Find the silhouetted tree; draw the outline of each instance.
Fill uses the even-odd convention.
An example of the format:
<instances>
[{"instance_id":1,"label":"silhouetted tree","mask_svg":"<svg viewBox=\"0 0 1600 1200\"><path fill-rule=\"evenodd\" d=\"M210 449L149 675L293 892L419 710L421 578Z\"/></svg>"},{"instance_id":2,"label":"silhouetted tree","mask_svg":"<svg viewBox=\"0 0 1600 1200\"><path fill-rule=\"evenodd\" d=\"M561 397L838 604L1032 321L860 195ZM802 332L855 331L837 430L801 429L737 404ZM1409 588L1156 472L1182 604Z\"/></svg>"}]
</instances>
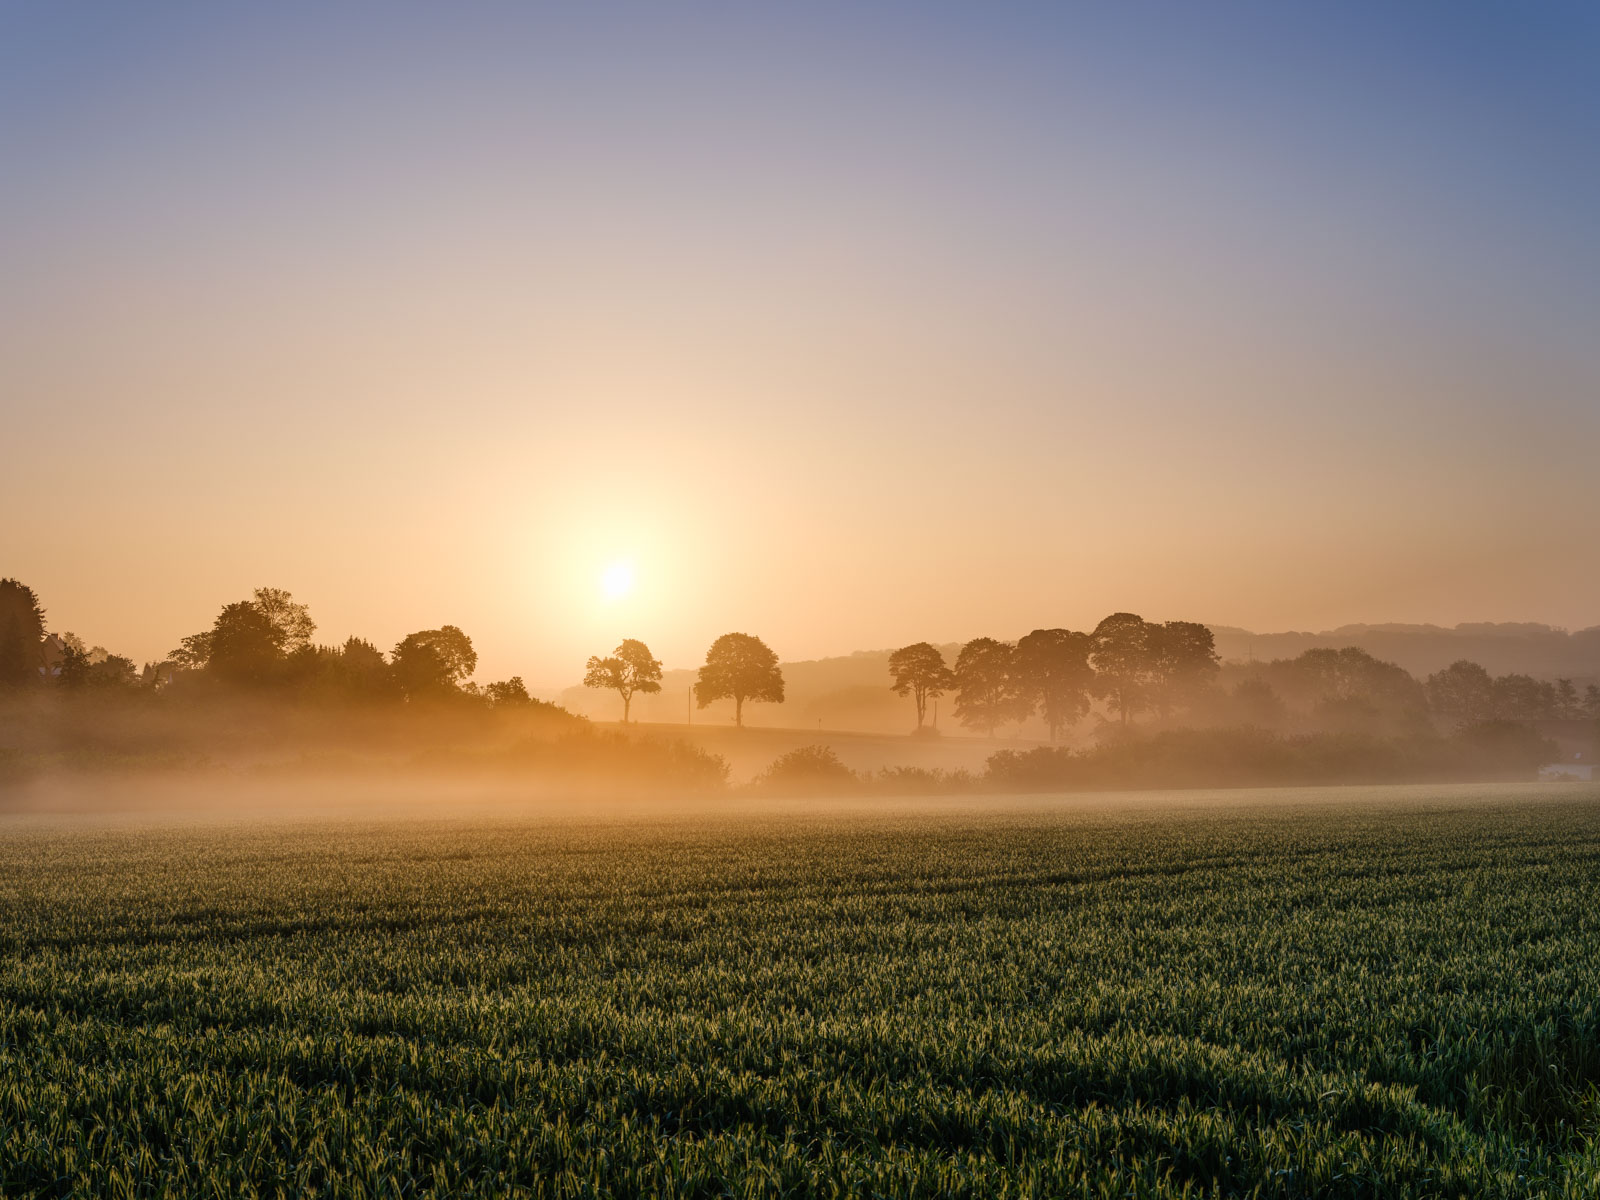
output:
<instances>
[{"instance_id":1,"label":"silhouetted tree","mask_svg":"<svg viewBox=\"0 0 1600 1200\"><path fill-rule=\"evenodd\" d=\"M913 697L916 711L917 729L923 728L928 701L944 694L955 686L955 680L940 651L930 643L920 642L897 649L889 657L888 668L893 680L891 691L903 697L909 694Z\"/></svg>"},{"instance_id":2,"label":"silhouetted tree","mask_svg":"<svg viewBox=\"0 0 1600 1200\"><path fill-rule=\"evenodd\" d=\"M139 678L137 665L130 659L122 655L109 654L90 665L88 676L88 684L90 688L113 689L129 689L137 685Z\"/></svg>"},{"instance_id":3,"label":"silhouetted tree","mask_svg":"<svg viewBox=\"0 0 1600 1200\"><path fill-rule=\"evenodd\" d=\"M532 700L520 676L513 676L509 680L489 683L484 690L484 696L493 708L527 707L531 705Z\"/></svg>"},{"instance_id":4,"label":"silhouetted tree","mask_svg":"<svg viewBox=\"0 0 1600 1200\"><path fill-rule=\"evenodd\" d=\"M1255 676L1241 680L1235 687L1230 698L1230 705L1234 719L1238 724L1259 729L1274 729L1282 723L1286 715L1286 705L1266 680Z\"/></svg>"},{"instance_id":5,"label":"silhouetted tree","mask_svg":"<svg viewBox=\"0 0 1600 1200\"><path fill-rule=\"evenodd\" d=\"M56 685L68 691L82 690L87 687L91 665L88 653L81 640L74 635L63 635L62 660L55 680Z\"/></svg>"},{"instance_id":6,"label":"silhouetted tree","mask_svg":"<svg viewBox=\"0 0 1600 1200\"><path fill-rule=\"evenodd\" d=\"M291 653L308 644L317 626L309 613L308 605L294 602L289 591L275 588L258 588L254 590L252 601L279 633L281 649L286 653Z\"/></svg>"},{"instance_id":7,"label":"silhouetted tree","mask_svg":"<svg viewBox=\"0 0 1600 1200\"><path fill-rule=\"evenodd\" d=\"M207 671L230 683L246 686L258 686L270 679L283 659L283 634L253 602L243 601L224 606L210 632Z\"/></svg>"},{"instance_id":8,"label":"silhouetted tree","mask_svg":"<svg viewBox=\"0 0 1600 1200\"><path fill-rule=\"evenodd\" d=\"M312 694L327 690L336 690L334 682L338 671L340 652L336 648L304 644L287 653L280 677L284 685L290 690L304 694Z\"/></svg>"},{"instance_id":9,"label":"silhouetted tree","mask_svg":"<svg viewBox=\"0 0 1600 1200\"><path fill-rule=\"evenodd\" d=\"M137 669L133 661L123 656L111 654L99 645L89 650L76 634L68 633L59 635L63 646L61 663L54 680L55 685L67 691L130 689L138 683Z\"/></svg>"},{"instance_id":10,"label":"silhouetted tree","mask_svg":"<svg viewBox=\"0 0 1600 1200\"><path fill-rule=\"evenodd\" d=\"M477 656L469 637L455 626L446 625L434 630L424 630L409 635L394 647L391 657L394 676L407 697L412 699L456 693L461 683L475 671Z\"/></svg>"},{"instance_id":11,"label":"silhouetted tree","mask_svg":"<svg viewBox=\"0 0 1600 1200\"><path fill-rule=\"evenodd\" d=\"M1094 684L1094 673L1087 660L1094 642L1089 634L1056 628L1035 630L1018 640L1015 652L1015 670L1021 699L1042 716L1048 727L1051 742L1057 741L1062 728L1079 720L1090 708L1090 690Z\"/></svg>"},{"instance_id":12,"label":"silhouetted tree","mask_svg":"<svg viewBox=\"0 0 1600 1200\"><path fill-rule=\"evenodd\" d=\"M1570 719L1579 715L1581 710L1578 693L1571 679L1563 678L1558 678L1555 685L1556 695L1556 708L1559 716Z\"/></svg>"},{"instance_id":13,"label":"silhouetted tree","mask_svg":"<svg viewBox=\"0 0 1600 1200\"><path fill-rule=\"evenodd\" d=\"M196 670L205 668L210 660L212 631L208 630L182 638L179 647L168 654L167 658L181 668L187 670Z\"/></svg>"},{"instance_id":14,"label":"silhouetted tree","mask_svg":"<svg viewBox=\"0 0 1600 1200\"><path fill-rule=\"evenodd\" d=\"M1458 660L1449 666L1429 676L1424 686L1431 709L1439 714L1454 717L1463 722L1477 722L1487 718L1493 713L1495 697L1493 678L1480 664L1466 660Z\"/></svg>"},{"instance_id":15,"label":"silhouetted tree","mask_svg":"<svg viewBox=\"0 0 1600 1200\"><path fill-rule=\"evenodd\" d=\"M1593 717L1600 718L1600 686L1589 684L1585 690L1584 707L1585 715Z\"/></svg>"},{"instance_id":16,"label":"silhouetted tree","mask_svg":"<svg viewBox=\"0 0 1600 1200\"><path fill-rule=\"evenodd\" d=\"M1533 720L1551 716L1556 708L1557 695L1555 686L1547 681L1541 681L1524 674L1507 674L1494 680L1494 715L1500 719L1518 721Z\"/></svg>"},{"instance_id":17,"label":"silhouetted tree","mask_svg":"<svg viewBox=\"0 0 1600 1200\"><path fill-rule=\"evenodd\" d=\"M391 671L381 652L369 642L351 636L342 646L301 645L287 656L282 677L286 685L306 698L320 698L345 702L369 701L398 696L398 687Z\"/></svg>"},{"instance_id":18,"label":"silhouetted tree","mask_svg":"<svg viewBox=\"0 0 1600 1200\"><path fill-rule=\"evenodd\" d=\"M1214 680L1220 666L1212 631L1203 624L1184 621L1169 621L1159 625L1147 624L1147 648L1150 658L1150 698L1163 717L1173 708L1194 703Z\"/></svg>"},{"instance_id":19,"label":"silhouetted tree","mask_svg":"<svg viewBox=\"0 0 1600 1200\"><path fill-rule=\"evenodd\" d=\"M1149 706L1149 695L1154 666L1150 624L1137 615L1129 613L1116 613L1102 620L1093 633L1093 647L1090 658L1095 674L1095 693L1105 699L1125 727L1134 712Z\"/></svg>"},{"instance_id":20,"label":"silhouetted tree","mask_svg":"<svg viewBox=\"0 0 1600 1200\"><path fill-rule=\"evenodd\" d=\"M970 728L983 729L991 738L999 725L1026 718L1031 709L1030 701L1022 694L1016 672L1016 648L1010 643L981 636L968 642L960 650L953 672L957 693L955 712L957 719Z\"/></svg>"},{"instance_id":21,"label":"silhouetted tree","mask_svg":"<svg viewBox=\"0 0 1600 1200\"><path fill-rule=\"evenodd\" d=\"M1340 648L1314 648L1289 661L1269 664L1274 677L1305 702L1316 721L1324 727L1347 732L1377 732L1384 728L1420 731L1428 725L1426 695L1422 685L1398 664L1377 659L1358 647L1348 646Z\"/></svg>"},{"instance_id":22,"label":"silhouetted tree","mask_svg":"<svg viewBox=\"0 0 1600 1200\"><path fill-rule=\"evenodd\" d=\"M731 698L735 701L736 726L742 727L742 706L747 701L783 703L784 683L776 654L757 637L742 633L728 633L717 638L708 650L705 664L699 670L695 691L697 706L703 708L717 699Z\"/></svg>"},{"instance_id":23,"label":"silhouetted tree","mask_svg":"<svg viewBox=\"0 0 1600 1200\"><path fill-rule=\"evenodd\" d=\"M44 613L33 590L14 578L0 579L0 685L18 686L38 681L44 637Z\"/></svg>"},{"instance_id":24,"label":"silhouetted tree","mask_svg":"<svg viewBox=\"0 0 1600 1200\"><path fill-rule=\"evenodd\" d=\"M662 664L652 656L646 644L636 639L625 639L610 657L591 656L587 663L583 686L617 691L624 703L624 724L629 720L632 696L637 693L651 694L661 691Z\"/></svg>"},{"instance_id":25,"label":"silhouetted tree","mask_svg":"<svg viewBox=\"0 0 1600 1200\"><path fill-rule=\"evenodd\" d=\"M393 671L380 650L373 643L351 635L338 650L336 657L330 664L330 674L335 690L350 698L372 700L395 697L400 689Z\"/></svg>"}]
</instances>

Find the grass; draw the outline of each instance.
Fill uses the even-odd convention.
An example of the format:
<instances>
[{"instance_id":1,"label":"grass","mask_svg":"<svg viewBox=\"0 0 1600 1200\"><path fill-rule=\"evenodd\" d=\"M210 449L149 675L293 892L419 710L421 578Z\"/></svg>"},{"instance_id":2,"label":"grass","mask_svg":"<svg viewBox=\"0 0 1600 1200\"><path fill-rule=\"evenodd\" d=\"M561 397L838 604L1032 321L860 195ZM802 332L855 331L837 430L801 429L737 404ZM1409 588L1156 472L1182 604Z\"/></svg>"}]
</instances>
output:
<instances>
[{"instance_id":1,"label":"grass","mask_svg":"<svg viewBox=\"0 0 1600 1200\"><path fill-rule=\"evenodd\" d=\"M1522 789L1485 801L1481 789L1360 789L1348 803L1175 803L1144 796L1109 806L965 802L859 810L794 802L627 823L482 818L377 824L10 822L0 843L0 1190L9 1196L881 1195L976 1196L1594 1196L1600 1193L1600 804L1591 788Z\"/></svg>"}]
</instances>

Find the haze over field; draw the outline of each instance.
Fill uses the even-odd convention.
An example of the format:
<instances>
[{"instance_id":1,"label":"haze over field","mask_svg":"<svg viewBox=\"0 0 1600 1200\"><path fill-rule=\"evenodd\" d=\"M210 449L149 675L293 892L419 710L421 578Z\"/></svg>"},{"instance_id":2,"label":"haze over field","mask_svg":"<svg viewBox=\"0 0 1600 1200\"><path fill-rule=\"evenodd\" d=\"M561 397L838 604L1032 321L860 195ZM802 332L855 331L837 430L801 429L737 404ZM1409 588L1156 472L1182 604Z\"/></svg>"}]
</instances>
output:
<instances>
[{"instance_id":1,"label":"haze over field","mask_svg":"<svg viewBox=\"0 0 1600 1200\"><path fill-rule=\"evenodd\" d=\"M150 662L265 580L314 603L327 638L359 633L387 648L413 629L453 623L473 632L485 680L519 673L538 689L573 684L587 655L638 635L670 666L695 666L711 638L731 628L758 631L788 663L923 638L943 644L1050 624L1086 629L1108 611L1219 620L1259 630L1320 629L1358 621L1545 621L1575 629L1596 625L1600 278L1600 10L1576 2L1502 8L1452 5L807 6L783 12L722 6L89 6L22 3L0 9L0 393L8 461L0 479L0 568L46 595L52 624Z\"/></svg>"}]
</instances>

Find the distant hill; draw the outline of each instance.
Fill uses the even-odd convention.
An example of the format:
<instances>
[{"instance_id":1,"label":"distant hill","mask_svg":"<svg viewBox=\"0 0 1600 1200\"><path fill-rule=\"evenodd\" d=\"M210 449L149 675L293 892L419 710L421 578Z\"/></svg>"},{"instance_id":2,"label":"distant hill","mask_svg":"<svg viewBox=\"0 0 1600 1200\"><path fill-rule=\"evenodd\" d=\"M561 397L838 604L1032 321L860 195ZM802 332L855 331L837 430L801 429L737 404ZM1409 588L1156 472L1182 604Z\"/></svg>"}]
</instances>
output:
<instances>
[{"instance_id":1,"label":"distant hill","mask_svg":"<svg viewBox=\"0 0 1600 1200\"><path fill-rule=\"evenodd\" d=\"M1420 679L1462 658L1478 662L1493 674L1522 673L1545 679L1570 678L1580 685L1600 681L1600 626L1572 632L1534 623L1463 623L1450 628L1432 625L1391 624L1349 625L1323 632L1290 632L1261 634L1233 627L1211 625L1219 653L1225 662L1295 657L1310 648L1356 646L1381 659L1399 664Z\"/></svg>"},{"instance_id":2,"label":"distant hill","mask_svg":"<svg viewBox=\"0 0 1600 1200\"><path fill-rule=\"evenodd\" d=\"M1293 658L1309 648L1357 646L1383 660L1395 662L1421 679L1463 657L1478 662L1494 674L1523 673L1545 679L1572 678L1579 687L1600 682L1600 625L1573 633L1534 623L1469 623L1452 627L1397 624L1351 625L1323 632L1256 633L1235 627L1211 625L1223 662ZM887 664L891 649L880 649L821 659L782 663L788 700L782 705L753 704L746 707L746 724L770 728L852 730L873 733L907 733L916 723L912 703L890 692ZM696 675L692 668L667 671L660 695L635 697L633 711L638 720L651 723L733 724L731 701L691 711L689 690ZM563 689L558 701L570 710L601 720L616 720L621 712L616 694L575 687ZM948 732L958 732L946 698L940 705L939 725ZM952 665L961 643L939 646Z\"/></svg>"}]
</instances>

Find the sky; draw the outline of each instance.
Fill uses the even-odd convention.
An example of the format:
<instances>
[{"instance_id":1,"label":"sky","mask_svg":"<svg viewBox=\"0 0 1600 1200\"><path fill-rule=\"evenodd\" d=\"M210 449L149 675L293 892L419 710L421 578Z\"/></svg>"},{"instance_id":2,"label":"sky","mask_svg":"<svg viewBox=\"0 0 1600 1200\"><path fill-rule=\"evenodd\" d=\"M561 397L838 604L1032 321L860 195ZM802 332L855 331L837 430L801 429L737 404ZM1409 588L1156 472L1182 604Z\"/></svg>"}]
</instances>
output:
<instances>
[{"instance_id":1,"label":"sky","mask_svg":"<svg viewBox=\"0 0 1600 1200\"><path fill-rule=\"evenodd\" d=\"M671 666L693 666L720 632L755 632L787 659L1093 623L1112 610L1281 631L1383 621L1537 620L1574 628L1600 624L1600 70L1600 7L1577 3L553 5L0 3L0 569L39 592L51 625L145 662L262 585L310 603L323 641L358 633L387 648L410 631L455 623L475 639L482 680L517 674L545 689L576 682L586 657L638 636Z\"/></svg>"}]
</instances>

